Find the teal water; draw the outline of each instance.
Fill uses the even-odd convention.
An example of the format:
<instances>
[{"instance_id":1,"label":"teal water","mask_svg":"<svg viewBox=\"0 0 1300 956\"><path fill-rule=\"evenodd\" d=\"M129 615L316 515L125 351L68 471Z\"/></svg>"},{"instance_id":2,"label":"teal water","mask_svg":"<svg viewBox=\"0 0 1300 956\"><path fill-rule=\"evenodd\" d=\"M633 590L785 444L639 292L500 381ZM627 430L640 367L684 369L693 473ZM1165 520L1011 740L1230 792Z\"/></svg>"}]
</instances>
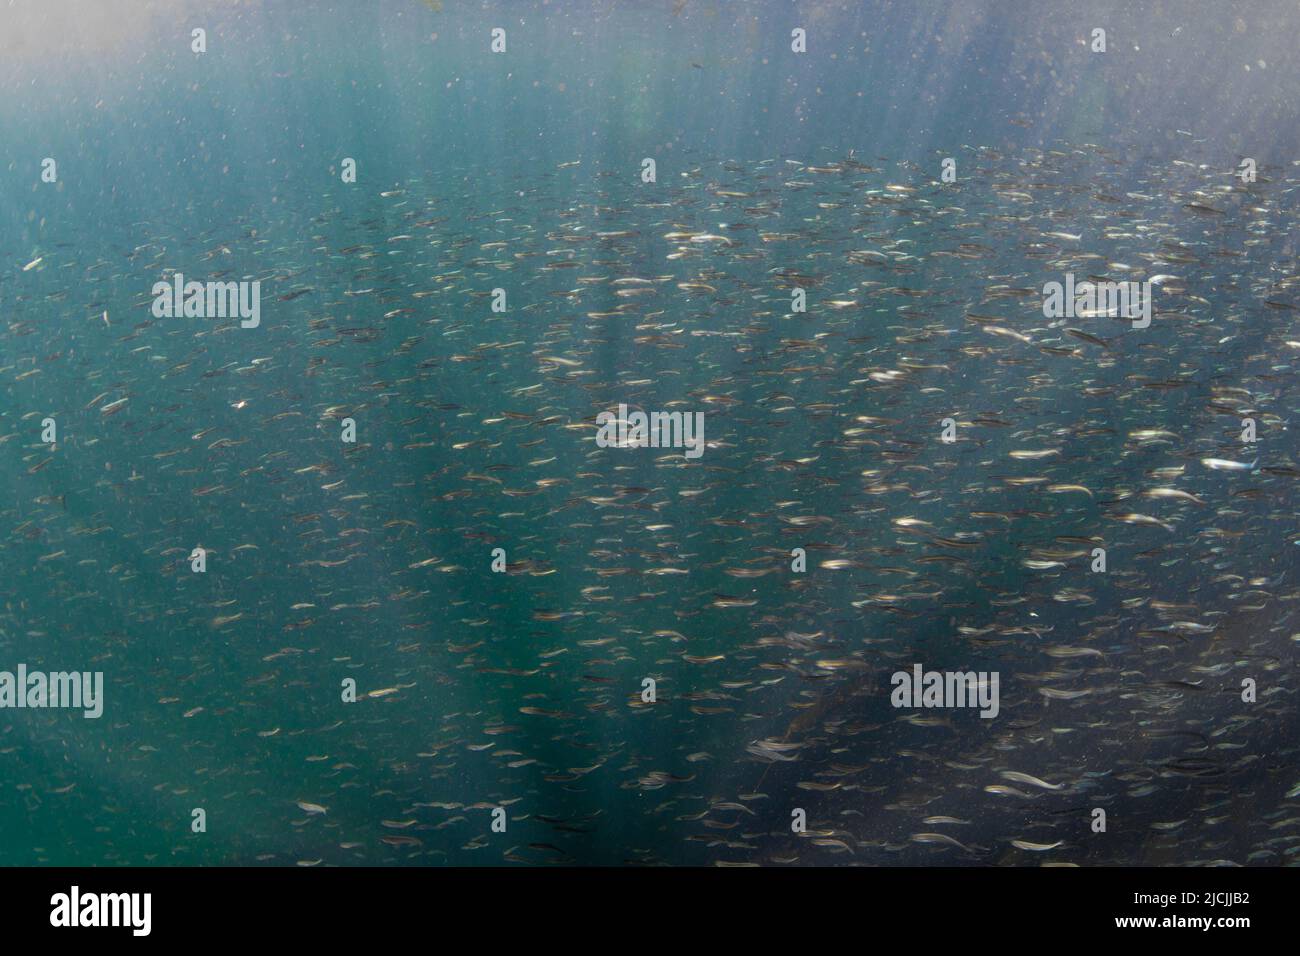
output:
<instances>
[{"instance_id":1,"label":"teal water","mask_svg":"<svg viewBox=\"0 0 1300 956\"><path fill-rule=\"evenodd\" d=\"M0 13L0 667L103 672L104 716L57 710L0 710L0 863L31 864L793 864L1288 863L1295 847L1295 443L1297 68L1292 5L1163 4L1132 11L1079 3L376 3L17 3ZM1110 318L1045 319L1039 288L1069 272L1118 280L1166 275L1149 330ZM890 674L916 664L1001 673L1000 715L903 713L889 704ZM595 446L595 416L617 405L705 413L705 454ZM261 282L261 322L152 314L153 286L179 270L187 279ZM1109 552L1105 575L1087 569L1093 545ZM1256 469L1214 470L1203 458L1252 462ZM1239 441L1241 418L1257 422L1256 446ZM193 548L209 549L205 573L190 570ZM948 416L962 440L938 440ZM1150 497L1173 486L1196 500ZM962 847L914 837L940 831Z\"/></svg>"}]
</instances>

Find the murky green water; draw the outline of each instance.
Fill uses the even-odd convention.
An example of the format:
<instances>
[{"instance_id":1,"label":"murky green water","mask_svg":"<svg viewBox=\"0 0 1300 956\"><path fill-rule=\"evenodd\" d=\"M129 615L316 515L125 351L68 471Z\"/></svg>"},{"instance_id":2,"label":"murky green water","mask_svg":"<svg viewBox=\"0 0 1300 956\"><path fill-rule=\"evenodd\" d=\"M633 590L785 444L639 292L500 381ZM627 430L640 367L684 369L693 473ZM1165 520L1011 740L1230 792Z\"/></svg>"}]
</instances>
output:
<instances>
[{"instance_id":1,"label":"murky green water","mask_svg":"<svg viewBox=\"0 0 1300 956\"><path fill-rule=\"evenodd\" d=\"M43 3L18 1L0 12L0 669L103 674L103 715L23 707L0 711L0 861L9 864L955 864L1291 862L1295 845L1295 444L1297 68L1291 5L1171 5L1137 13L1076 4L624 3L375 4ZM891 676L914 668L998 674L999 714L892 707ZM1154 281L1149 327L1112 314L1044 316L1042 287L1071 273L1080 282ZM703 415L704 451L598 446L597 415L626 410ZM258 317L157 315L154 284L258 281Z\"/></svg>"}]
</instances>

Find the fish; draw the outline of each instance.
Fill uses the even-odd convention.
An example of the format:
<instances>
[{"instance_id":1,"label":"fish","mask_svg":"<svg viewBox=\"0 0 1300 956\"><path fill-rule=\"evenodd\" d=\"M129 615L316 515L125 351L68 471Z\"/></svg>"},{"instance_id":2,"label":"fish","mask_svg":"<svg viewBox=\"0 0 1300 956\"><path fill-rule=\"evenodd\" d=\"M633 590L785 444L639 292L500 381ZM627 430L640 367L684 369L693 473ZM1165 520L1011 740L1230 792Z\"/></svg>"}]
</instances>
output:
<instances>
[{"instance_id":1,"label":"fish","mask_svg":"<svg viewBox=\"0 0 1300 956\"><path fill-rule=\"evenodd\" d=\"M1002 771L1000 774L1001 777L1014 783L1022 783L1034 786L1042 789L1055 791L1064 789L1065 784L1052 784L1031 775L1016 771Z\"/></svg>"},{"instance_id":2,"label":"fish","mask_svg":"<svg viewBox=\"0 0 1300 956\"><path fill-rule=\"evenodd\" d=\"M107 416L112 415L121 410L128 402L130 398L123 397L104 405L99 409L102 416Z\"/></svg>"},{"instance_id":3,"label":"fish","mask_svg":"<svg viewBox=\"0 0 1300 956\"><path fill-rule=\"evenodd\" d=\"M1052 843L1040 843L1016 839L1011 841L1011 845L1019 849L1031 852L1046 852L1057 848L1065 844L1063 840L1059 840Z\"/></svg>"},{"instance_id":4,"label":"fish","mask_svg":"<svg viewBox=\"0 0 1300 956\"><path fill-rule=\"evenodd\" d=\"M1201 459L1201 464L1210 470L1233 471L1252 471L1258 466L1258 458L1248 463L1211 457Z\"/></svg>"},{"instance_id":5,"label":"fish","mask_svg":"<svg viewBox=\"0 0 1300 956\"><path fill-rule=\"evenodd\" d=\"M1189 136L1138 135L1120 121L1096 137L1014 111L964 133L940 115L941 154L902 150L876 119L906 102L882 88L852 99L816 52L826 30L856 37L848 9L823 9L794 99L799 137L768 135L777 100L748 86L743 49L664 50L620 7L556 31L535 16L505 28L513 52L545 35L552 61L522 66L410 9L390 38L395 58L432 44L438 69L378 88L369 40L326 9L327 34L356 37L358 123L322 156L312 97L293 61L241 82L205 73L201 95L267 136L251 160L192 114L183 137L138 105L160 101L150 72L100 76L106 107L65 188L34 182L1 212L16 251L0 278L1 639L12 663L104 672L106 723L15 711L5 740L14 862L115 866L164 862L294 865L1174 865L1287 863L1293 854L1300 532L1295 528L1300 167L1276 148L1246 184L1189 112ZM154 286L259 281L260 325L246 329L236 314L154 316ZM223 815L204 840L181 842L141 811L141 794ZM614 47L645 76L587 89ZM674 38L708 29L713 7L677 2ZM36 96L14 129L44 143L53 118ZM510 149L482 133L519 86ZM654 94L599 137L618 91ZM1116 282L1142 284L1151 322L1126 314ZM1267 145L1229 116L1215 118L1227 141ZM110 187L124 155L148 190ZM705 112L747 119L710 138ZM1296 85L1269 62L1277 103ZM1120 838L1091 839L1097 807ZM997 89L996 58L968 93ZM754 38L770 37L771 17L754 11ZM329 168L355 157L355 183Z\"/></svg>"},{"instance_id":6,"label":"fish","mask_svg":"<svg viewBox=\"0 0 1300 956\"><path fill-rule=\"evenodd\" d=\"M952 846L967 852L972 852L971 848L965 844L945 834L929 832L923 832L910 835L910 840L915 843L934 845Z\"/></svg>"}]
</instances>

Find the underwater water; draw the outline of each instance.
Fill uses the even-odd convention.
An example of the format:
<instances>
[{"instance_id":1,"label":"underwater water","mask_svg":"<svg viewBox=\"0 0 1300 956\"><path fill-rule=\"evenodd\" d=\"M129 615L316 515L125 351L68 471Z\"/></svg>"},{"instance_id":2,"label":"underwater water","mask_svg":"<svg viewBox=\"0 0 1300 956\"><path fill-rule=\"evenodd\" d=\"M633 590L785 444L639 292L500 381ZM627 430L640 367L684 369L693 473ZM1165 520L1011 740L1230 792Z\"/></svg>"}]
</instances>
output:
<instances>
[{"instance_id":1,"label":"underwater water","mask_svg":"<svg viewBox=\"0 0 1300 956\"><path fill-rule=\"evenodd\" d=\"M5 865L1288 865L1300 844L1296 391L1300 61L1295 4L918 2L197 2L5 0L0 16L0 857ZM969 697L899 698L926 673L976 675ZM85 674L79 706L54 706L32 674ZM679 416L660 448L628 432L641 414ZM1127 297L1051 297L1051 284Z\"/></svg>"}]
</instances>

